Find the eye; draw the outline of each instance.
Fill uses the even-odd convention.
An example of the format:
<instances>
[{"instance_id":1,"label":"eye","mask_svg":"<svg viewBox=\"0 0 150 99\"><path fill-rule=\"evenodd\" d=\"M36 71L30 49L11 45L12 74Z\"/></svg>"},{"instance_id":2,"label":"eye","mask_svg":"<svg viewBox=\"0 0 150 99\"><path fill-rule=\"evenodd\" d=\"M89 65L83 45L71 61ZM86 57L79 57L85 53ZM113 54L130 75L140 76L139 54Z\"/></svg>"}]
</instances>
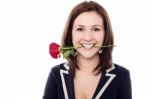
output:
<instances>
[{"instance_id":1,"label":"eye","mask_svg":"<svg viewBox=\"0 0 150 99\"><path fill-rule=\"evenodd\" d=\"M96 31L100 31L100 28L95 28L92 30Z\"/></svg>"},{"instance_id":2,"label":"eye","mask_svg":"<svg viewBox=\"0 0 150 99\"><path fill-rule=\"evenodd\" d=\"M81 28L77 28L76 31L83 31L85 29Z\"/></svg>"}]
</instances>

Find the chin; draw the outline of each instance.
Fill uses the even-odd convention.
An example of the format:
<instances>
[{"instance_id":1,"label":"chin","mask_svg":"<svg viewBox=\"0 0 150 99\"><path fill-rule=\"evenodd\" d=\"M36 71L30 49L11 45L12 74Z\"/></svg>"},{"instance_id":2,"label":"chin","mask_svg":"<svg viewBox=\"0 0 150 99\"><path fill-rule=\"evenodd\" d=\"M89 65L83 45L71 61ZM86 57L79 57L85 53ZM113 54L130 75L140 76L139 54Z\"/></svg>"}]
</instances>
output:
<instances>
[{"instance_id":1,"label":"chin","mask_svg":"<svg viewBox=\"0 0 150 99\"><path fill-rule=\"evenodd\" d=\"M99 56L98 54L82 54L78 56L81 57L85 59L89 59L87 60L95 58Z\"/></svg>"}]
</instances>

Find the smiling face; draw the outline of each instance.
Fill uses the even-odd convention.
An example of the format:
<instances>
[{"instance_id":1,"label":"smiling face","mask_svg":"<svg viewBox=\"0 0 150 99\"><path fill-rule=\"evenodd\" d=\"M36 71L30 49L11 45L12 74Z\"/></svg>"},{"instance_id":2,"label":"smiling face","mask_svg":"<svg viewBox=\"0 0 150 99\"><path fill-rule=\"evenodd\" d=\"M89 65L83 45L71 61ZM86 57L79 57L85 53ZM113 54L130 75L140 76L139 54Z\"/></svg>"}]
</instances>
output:
<instances>
[{"instance_id":1,"label":"smiling face","mask_svg":"<svg viewBox=\"0 0 150 99\"><path fill-rule=\"evenodd\" d=\"M101 46L102 46L104 38L104 31L103 20L101 16L99 15L94 11L89 11L91 12L84 12L79 15L75 20L73 25L72 34L72 38L73 46L83 46L80 48L76 49L79 54L78 56L81 57L88 59L92 58L96 56L96 57L98 56L98 52L100 49L95 47L96 45Z\"/></svg>"}]
</instances>

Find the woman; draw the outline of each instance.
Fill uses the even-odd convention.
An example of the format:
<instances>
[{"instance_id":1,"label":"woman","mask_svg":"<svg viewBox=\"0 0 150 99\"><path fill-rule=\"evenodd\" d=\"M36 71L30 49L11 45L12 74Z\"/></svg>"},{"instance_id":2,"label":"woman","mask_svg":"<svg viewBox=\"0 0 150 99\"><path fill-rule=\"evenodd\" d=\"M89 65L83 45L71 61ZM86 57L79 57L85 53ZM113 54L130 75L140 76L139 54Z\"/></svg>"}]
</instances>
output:
<instances>
[{"instance_id":1,"label":"woman","mask_svg":"<svg viewBox=\"0 0 150 99\"><path fill-rule=\"evenodd\" d=\"M113 47L102 47L100 46L114 45L114 42L112 29L108 14L104 8L95 2L91 1L86 1L77 5L71 12L66 25L62 39L62 46L72 46L76 47L74 55L70 55L67 59L69 63L63 63L53 67L49 75L45 89L43 99L132 99L131 86L131 82L130 77L129 70L112 62L112 55ZM78 48L77 46L82 46Z\"/></svg>"}]
</instances>

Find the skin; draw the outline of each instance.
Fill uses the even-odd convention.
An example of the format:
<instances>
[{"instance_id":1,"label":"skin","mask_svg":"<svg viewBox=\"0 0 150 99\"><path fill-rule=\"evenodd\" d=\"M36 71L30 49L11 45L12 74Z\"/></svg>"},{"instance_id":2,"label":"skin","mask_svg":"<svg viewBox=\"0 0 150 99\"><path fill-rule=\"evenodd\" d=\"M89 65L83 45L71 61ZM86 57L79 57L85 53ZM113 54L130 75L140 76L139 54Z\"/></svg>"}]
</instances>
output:
<instances>
[{"instance_id":1,"label":"skin","mask_svg":"<svg viewBox=\"0 0 150 99\"><path fill-rule=\"evenodd\" d=\"M80 48L76 49L78 53L77 59L78 61L78 66L81 68L76 70L76 74L74 80L75 95L76 99L90 99L92 98L99 81L101 77L101 72L99 75L95 76L92 71L96 67L100 60L98 55L100 54L98 53L100 49L93 46L96 45L102 46L104 38L104 30L103 21L102 17L95 12L93 11L89 11L91 12L84 12L79 15L75 20L73 26L72 34L73 42L73 46L83 46Z\"/></svg>"}]
</instances>

